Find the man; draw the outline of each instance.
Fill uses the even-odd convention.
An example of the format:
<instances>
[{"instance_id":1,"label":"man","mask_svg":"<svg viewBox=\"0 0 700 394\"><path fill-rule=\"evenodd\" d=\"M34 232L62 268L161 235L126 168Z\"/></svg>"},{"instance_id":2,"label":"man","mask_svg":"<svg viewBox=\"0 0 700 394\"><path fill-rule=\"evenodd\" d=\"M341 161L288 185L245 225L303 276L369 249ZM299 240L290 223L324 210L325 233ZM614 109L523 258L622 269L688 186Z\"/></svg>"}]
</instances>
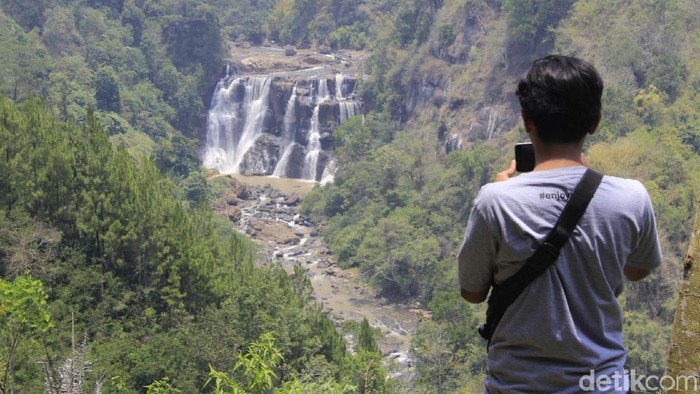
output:
<instances>
[{"instance_id":1,"label":"man","mask_svg":"<svg viewBox=\"0 0 700 394\"><path fill-rule=\"evenodd\" d=\"M646 189L638 181L605 176L588 207L555 263L531 283L507 310L494 332L488 352L485 393L558 393L581 392L580 379L593 371L596 378L601 378L600 391L623 392L622 381L612 385L612 379L623 377L626 354L622 338L623 316L617 297L623 291L623 275L633 281L642 279L662 262L653 209ZM579 59L562 56L548 56L536 61L517 88L525 129L535 149L535 171L514 177L515 164L497 176L498 182L485 185L477 196L458 258L459 278L462 298L472 303L479 303L485 300L492 283L500 284L517 271L545 238L558 219L568 198L586 170L582 152L585 137L595 132L601 118L602 79L592 65Z\"/></svg>"}]
</instances>

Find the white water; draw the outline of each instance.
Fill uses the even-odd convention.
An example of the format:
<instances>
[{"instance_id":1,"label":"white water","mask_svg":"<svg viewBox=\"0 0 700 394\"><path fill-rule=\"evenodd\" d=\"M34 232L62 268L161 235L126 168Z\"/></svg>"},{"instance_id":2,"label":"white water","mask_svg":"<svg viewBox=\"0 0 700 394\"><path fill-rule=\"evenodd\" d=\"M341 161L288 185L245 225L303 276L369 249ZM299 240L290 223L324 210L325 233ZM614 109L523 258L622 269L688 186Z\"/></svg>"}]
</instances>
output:
<instances>
[{"instance_id":1,"label":"white water","mask_svg":"<svg viewBox=\"0 0 700 394\"><path fill-rule=\"evenodd\" d=\"M343 94L343 85L345 77L343 73L337 73L335 76L335 93L336 99L340 100L345 98Z\"/></svg>"},{"instance_id":2,"label":"white water","mask_svg":"<svg viewBox=\"0 0 700 394\"><path fill-rule=\"evenodd\" d=\"M305 156L304 169L303 179L316 180L316 176L318 159L321 149L319 126L319 112L320 106L318 103L314 108L311 120L311 128L309 132L309 139L307 147L307 152Z\"/></svg>"},{"instance_id":3,"label":"white water","mask_svg":"<svg viewBox=\"0 0 700 394\"><path fill-rule=\"evenodd\" d=\"M297 95L296 88L297 90L297 84L295 83L290 97L286 105L283 123L284 128L280 148L284 147L284 151L277 164L273 173L273 176L281 177L285 177L289 158L294 146L295 140L294 136L296 131L292 127L295 120L295 107Z\"/></svg>"},{"instance_id":4,"label":"white water","mask_svg":"<svg viewBox=\"0 0 700 394\"><path fill-rule=\"evenodd\" d=\"M362 108L360 102L353 99L354 95L353 91L349 97L345 96L344 90L345 80L345 75L339 72L335 77L336 100L338 101L340 117L340 122L341 124L348 119L359 115L363 115L363 124L364 122L364 116L362 113Z\"/></svg>"},{"instance_id":5,"label":"white water","mask_svg":"<svg viewBox=\"0 0 700 394\"><path fill-rule=\"evenodd\" d=\"M238 173L241 162L262 132L263 121L268 107L270 85L271 79L267 77L250 77L246 78L236 78L231 81L229 77L219 82L214 95L208 121L207 141L203 163L206 168L213 168L222 173ZM242 83L245 91L242 103L236 100L236 87Z\"/></svg>"},{"instance_id":6,"label":"white water","mask_svg":"<svg viewBox=\"0 0 700 394\"><path fill-rule=\"evenodd\" d=\"M317 171L318 159L321 151L319 115L321 102L322 103L331 98L325 77L318 79L318 93L314 98L315 105L310 122L310 127L308 141L304 163L303 179L317 180Z\"/></svg>"},{"instance_id":7,"label":"white water","mask_svg":"<svg viewBox=\"0 0 700 394\"><path fill-rule=\"evenodd\" d=\"M318 81L318 93L316 97L316 103L321 103L325 101L330 98L329 90L328 89L327 80L324 78L320 78Z\"/></svg>"},{"instance_id":8,"label":"white water","mask_svg":"<svg viewBox=\"0 0 700 394\"><path fill-rule=\"evenodd\" d=\"M206 148L203 165L207 168L215 168L222 172L226 169L232 168L233 160L232 155L228 152L234 152L238 142L237 134L233 131L240 121L239 116L240 108L240 104L232 97L236 87L241 80L237 78L233 80L225 78L218 83L212 101L211 108L209 112Z\"/></svg>"}]
</instances>

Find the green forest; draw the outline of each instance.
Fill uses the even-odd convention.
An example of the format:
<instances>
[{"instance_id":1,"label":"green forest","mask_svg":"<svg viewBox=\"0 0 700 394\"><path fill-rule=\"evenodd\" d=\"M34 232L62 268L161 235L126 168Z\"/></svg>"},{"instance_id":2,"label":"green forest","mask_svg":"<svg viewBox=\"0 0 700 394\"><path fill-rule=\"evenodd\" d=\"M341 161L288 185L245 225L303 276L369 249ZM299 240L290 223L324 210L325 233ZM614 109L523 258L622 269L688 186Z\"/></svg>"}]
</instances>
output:
<instances>
[{"instance_id":1,"label":"green forest","mask_svg":"<svg viewBox=\"0 0 700 394\"><path fill-rule=\"evenodd\" d=\"M516 115L515 83L535 59L551 52L577 56L595 63L605 82L602 124L585 148L591 167L610 175L640 179L652 197L664 254L663 266L644 281L627 284L623 297L628 367L662 376L682 270L700 190L700 19L694 0L430 0L0 0L0 363L0 393L334 393L440 393L481 391L487 349L475 329L483 320L485 307L466 304L459 295L455 260L475 195L512 159L512 144L527 139ZM303 213L317 224L339 265L360 274L378 293L396 303L417 303L431 315L421 322L410 346L415 376L409 383L391 378L367 321L347 328L357 343L351 348L320 304L313 300L311 283L300 266L290 275L277 264L255 263L256 245L210 209L216 191L199 158L212 91L223 74L234 43L361 51L366 54L359 91L367 117L345 121L333 134L338 171L334 183L317 187L303 199ZM499 126L485 134L473 128L483 113L500 114Z\"/></svg>"}]
</instances>

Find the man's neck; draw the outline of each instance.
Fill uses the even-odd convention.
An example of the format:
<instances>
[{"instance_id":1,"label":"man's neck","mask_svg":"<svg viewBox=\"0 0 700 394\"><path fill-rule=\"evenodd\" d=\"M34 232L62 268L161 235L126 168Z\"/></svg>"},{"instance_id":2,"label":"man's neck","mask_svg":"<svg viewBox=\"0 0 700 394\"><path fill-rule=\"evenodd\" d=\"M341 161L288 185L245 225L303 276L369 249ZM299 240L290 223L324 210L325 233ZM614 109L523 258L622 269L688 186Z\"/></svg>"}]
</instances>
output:
<instances>
[{"instance_id":1,"label":"man's neck","mask_svg":"<svg viewBox=\"0 0 700 394\"><path fill-rule=\"evenodd\" d=\"M582 154L583 140L581 143L567 144L547 144L537 143L533 141L535 152L536 163L534 171L541 171L574 166L586 166Z\"/></svg>"}]
</instances>

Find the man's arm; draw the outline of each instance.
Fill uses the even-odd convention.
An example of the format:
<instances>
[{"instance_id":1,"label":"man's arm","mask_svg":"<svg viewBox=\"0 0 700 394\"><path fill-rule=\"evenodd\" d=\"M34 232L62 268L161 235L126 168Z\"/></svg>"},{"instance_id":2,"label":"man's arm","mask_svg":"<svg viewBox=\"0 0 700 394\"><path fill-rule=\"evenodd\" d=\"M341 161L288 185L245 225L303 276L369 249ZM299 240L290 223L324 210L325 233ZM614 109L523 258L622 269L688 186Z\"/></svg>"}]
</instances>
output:
<instances>
[{"instance_id":1,"label":"man's arm","mask_svg":"<svg viewBox=\"0 0 700 394\"><path fill-rule=\"evenodd\" d=\"M475 205L469 219L466 234L458 255L458 273L461 297L468 302L476 304L483 302L487 298L493 276L492 263L495 259L497 249L492 235L488 229L488 224L478 212ZM516 173L516 161L512 160L508 169L497 174L496 182L505 181L511 178ZM475 289L487 287L485 291L467 291L464 287Z\"/></svg>"},{"instance_id":2,"label":"man's arm","mask_svg":"<svg viewBox=\"0 0 700 394\"><path fill-rule=\"evenodd\" d=\"M649 275L650 271L649 269L644 269L631 266L625 264L623 271L628 280L633 281L638 281L645 278Z\"/></svg>"},{"instance_id":3,"label":"man's arm","mask_svg":"<svg viewBox=\"0 0 700 394\"><path fill-rule=\"evenodd\" d=\"M488 294L488 290L477 292L470 292L462 288L461 289L461 294L462 298L471 303L477 304L483 302L486 298Z\"/></svg>"},{"instance_id":4,"label":"man's arm","mask_svg":"<svg viewBox=\"0 0 700 394\"><path fill-rule=\"evenodd\" d=\"M632 252L623 268L623 272L626 278L632 281L638 281L648 276L651 270L655 269L661 264L662 256L660 244L657 232L656 221L651 200L646 190L643 185L639 184L643 190L644 196L644 207L642 212L639 217L638 222L641 223L641 230L639 237L638 245Z\"/></svg>"}]
</instances>

